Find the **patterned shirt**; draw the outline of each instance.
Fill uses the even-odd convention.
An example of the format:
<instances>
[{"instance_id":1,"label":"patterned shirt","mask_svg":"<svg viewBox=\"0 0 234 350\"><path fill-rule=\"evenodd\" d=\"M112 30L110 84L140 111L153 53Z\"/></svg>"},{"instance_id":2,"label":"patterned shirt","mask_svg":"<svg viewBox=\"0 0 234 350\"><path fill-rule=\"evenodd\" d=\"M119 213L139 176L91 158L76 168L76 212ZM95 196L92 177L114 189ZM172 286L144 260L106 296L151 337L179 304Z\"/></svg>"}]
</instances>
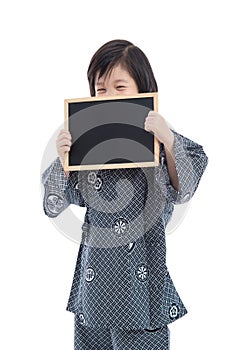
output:
<instances>
[{"instance_id":1,"label":"patterned shirt","mask_svg":"<svg viewBox=\"0 0 234 350\"><path fill-rule=\"evenodd\" d=\"M180 188L179 193L174 189L170 181L165 154L164 145L160 143L160 166L147 167L72 171L67 179L58 156L44 172L41 178L45 189L43 205L45 214L52 218L57 216L71 204L87 208L82 228L82 238L79 249L69 298L66 309L79 315L80 323L86 326L107 328L116 327L123 329L154 329L170 323L185 315L187 311L176 289L166 266L166 250L165 229L173 213L174 205L184 203L190 200L195 192L208 161L207 157L201 146L176 132L172 130L175 138L174 148L176 167Z\"/></svg>"}]
</instances>

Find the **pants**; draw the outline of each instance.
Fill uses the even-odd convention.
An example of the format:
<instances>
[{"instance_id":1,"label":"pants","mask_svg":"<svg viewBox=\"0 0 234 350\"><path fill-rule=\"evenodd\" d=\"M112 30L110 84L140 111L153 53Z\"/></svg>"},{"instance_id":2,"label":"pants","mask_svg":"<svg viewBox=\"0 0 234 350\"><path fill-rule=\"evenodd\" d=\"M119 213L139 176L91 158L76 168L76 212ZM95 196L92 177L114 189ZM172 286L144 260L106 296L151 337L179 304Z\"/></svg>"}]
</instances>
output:
<instances>
[{"instance_id":1,"label":"pants","mask_svg":"<svg viewBox=\"0 0 234 350\"><path fill-rule=\"evenodd\" d=\"M81 324L78 315L74 314L74 350L170 350L170 333L169 329L167 325L161 328L153 330L123 330L116 328L105 329L97 328L90 328Z\"/></svg>"}]
</instances>

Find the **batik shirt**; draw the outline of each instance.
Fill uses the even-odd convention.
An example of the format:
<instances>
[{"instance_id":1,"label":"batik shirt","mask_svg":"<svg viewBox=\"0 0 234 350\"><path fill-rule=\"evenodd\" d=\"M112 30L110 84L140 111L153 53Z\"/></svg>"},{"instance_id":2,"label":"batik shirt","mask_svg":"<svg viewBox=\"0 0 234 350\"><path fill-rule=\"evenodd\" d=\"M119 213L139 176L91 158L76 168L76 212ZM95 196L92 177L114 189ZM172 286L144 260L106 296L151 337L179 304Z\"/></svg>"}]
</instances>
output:
<instances>
[{"instance_id":1,"label":"batik shirt","mask_svg":"<svg viewBox=\"0 0 234 350\"><path fill-rule=\"evenodd\" d=\"M166 250L165 229L172 215L174 206L188 201L192 198L207 164L208 158L200 145L173 131L175 139L174 144L175 163L180 186L179 192L175 190L170 181L164 147L160 143L160 166L148 167L88 170L71 171L68 180L58 157L44 172L41 178L45 188L43 208L48 217L56 217L71 204L86 207L86 211L82 228L82 239L80 244L69 298L66 309L71 312L79 315L80 323L85 326L106 328L113 327L124 329L154 329L170 323L185 315L187 311L174 285L166 265Z\"/></svg>"}]
</instances>

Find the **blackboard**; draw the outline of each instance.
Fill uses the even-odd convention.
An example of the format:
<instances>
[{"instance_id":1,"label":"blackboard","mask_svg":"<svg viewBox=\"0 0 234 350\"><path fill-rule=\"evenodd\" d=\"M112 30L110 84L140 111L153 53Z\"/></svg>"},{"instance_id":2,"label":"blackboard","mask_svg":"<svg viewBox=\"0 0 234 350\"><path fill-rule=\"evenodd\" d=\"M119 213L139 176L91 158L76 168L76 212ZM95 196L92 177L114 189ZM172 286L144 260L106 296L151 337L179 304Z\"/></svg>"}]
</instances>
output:
<instances>
[{"instance_id":1,"label":"blackboard","mask_svg":"<svg viewBox=\"0 0 234 350\"><path fill-rule=\"evenodd\" d=\"M158 97L157 93L141 93L131 96L95 97L67 99L64 100L65 122L65 129L70 131L72 138L72 146L65 159L65 170L71 171L76 170L105 169L143 167L150 167L159 165L159 144L153 133L145 130L144 127L145 118L151 110L158 111Z\"/></svg>"}]
</instances>

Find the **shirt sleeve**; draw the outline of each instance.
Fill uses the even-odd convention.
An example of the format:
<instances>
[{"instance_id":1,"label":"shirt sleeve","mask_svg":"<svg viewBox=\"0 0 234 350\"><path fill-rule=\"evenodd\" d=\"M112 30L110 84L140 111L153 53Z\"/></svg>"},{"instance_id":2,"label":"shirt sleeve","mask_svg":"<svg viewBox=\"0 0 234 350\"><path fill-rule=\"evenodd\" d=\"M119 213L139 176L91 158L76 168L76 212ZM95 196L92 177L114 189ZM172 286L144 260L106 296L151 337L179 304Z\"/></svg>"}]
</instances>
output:
<instances>
[{"instance_id":1,"label":"shirt sleeve","mask_svg":"<svg viewBox=\"0 0 234 350\"><path fill-rule=\"evenodd\" d=\"M63 211L71 204L75 204L85 208L86 205L79 186L79 182L78 171L70 172L68 180L67 178L62 165L59 157L57 157L46 170L42 173L42 184L44 185L44 189L43 208L46 215L50 217L56 217Z\"/></svg>"},{"instance_id":2,"label":"shirt sleeve","mask_svg":"<svg viewBox=\"0 0 234 350\"><path fill-rule=\"evenodd\" d=\"M165 167L167 173L165 176L167 179L168 196L170 201L175 204L181 204L186 202L190 200L193 196L197 188L208 162L208 158L204 151L202 146L191 140L172 130L174 134L174 147L175 161L176 169L180 187L180 191L177 191L172 185L169 178L167 167Z\"/></svg>"}]
</instances>

